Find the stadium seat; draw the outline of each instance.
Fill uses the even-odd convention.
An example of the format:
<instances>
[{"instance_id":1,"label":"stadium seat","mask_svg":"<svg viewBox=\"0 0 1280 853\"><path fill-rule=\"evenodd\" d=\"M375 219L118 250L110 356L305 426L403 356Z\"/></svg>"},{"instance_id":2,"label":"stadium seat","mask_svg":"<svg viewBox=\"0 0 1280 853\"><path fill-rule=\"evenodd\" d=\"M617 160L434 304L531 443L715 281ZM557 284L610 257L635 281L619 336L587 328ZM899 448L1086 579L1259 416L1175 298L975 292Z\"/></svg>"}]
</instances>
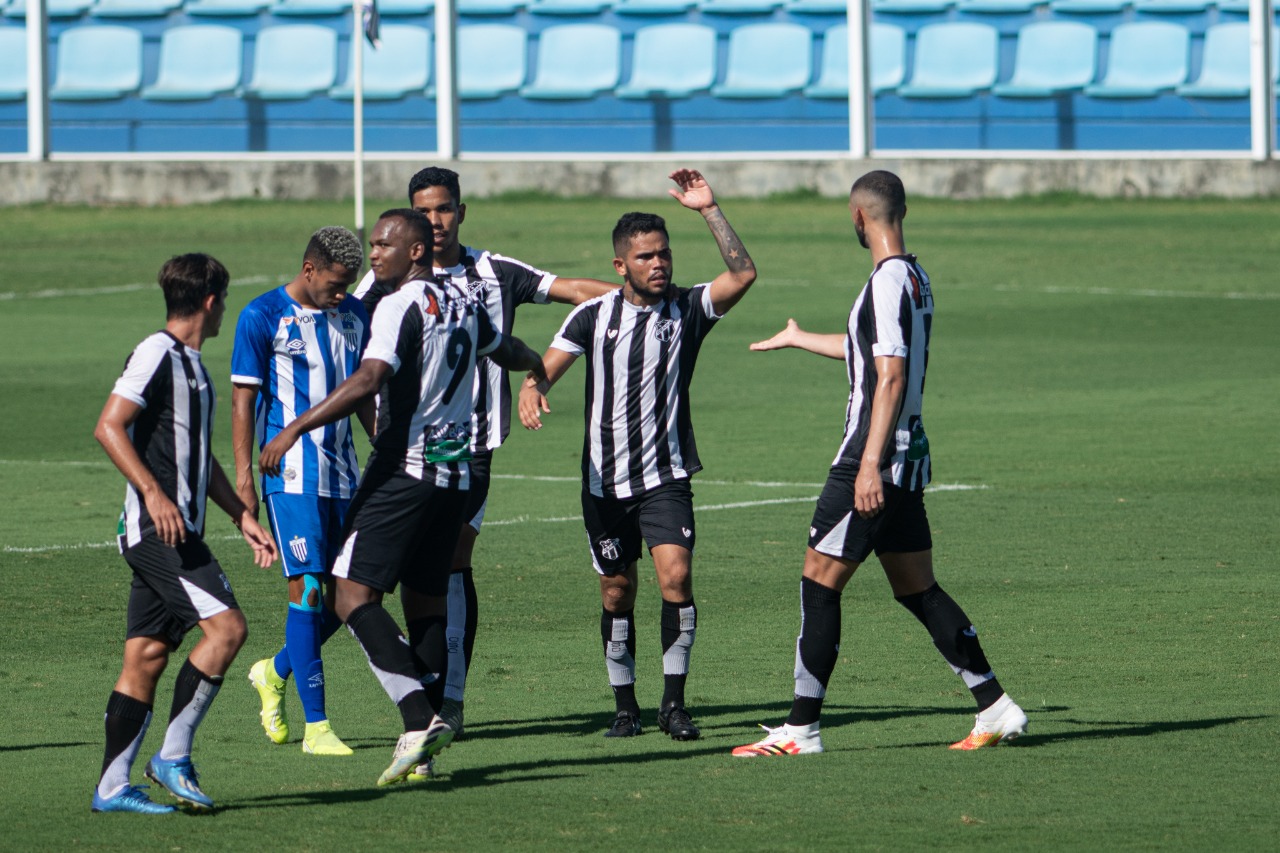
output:
<instances>
[{"instance_id":1,"label":"stadium seat","mask_svg":"<svg viewBox=\"0 0 1280 853\"><path fill-rule=\"evenodd\" d=\"M1134 0L1132 8L1134 12L1155 13L1192 14L1207 11L1213 4L1212 0Z\"/></svg>"},{"instance_id":2,"label":"stadium seat","mask_svg":"<svg viewBox=\"0 0 1280 853\"><path fill-rule=\"evenodd\" d=\"M88 11L92 17L112 18L121 17L163 17L182 6L182 0L97 0Z\"/></svg>"},{"instance_id":3,"label":"stadium seat","mask_svg":"<svg viewBox=\"0 0 1280 853\"><path fill-rule=\"evenodd\" d=\"M616 90L617 97L631 99L645 99L657 96L668 98L688 97L696 92L708 90L714 82L716 71L716 34L712 28L700 24L675 23L642 27L635 33L631 76L627 83Z\"/></svg>"},{"instance_id":4,"label":"stadium seat","mask_svg":"<svg viewBox=\"0 0 1280 853\"><path fill-rule=\"evenodd\" d=\"M267 26L259 31L255 44L253 78L244 90L244 95L263 100L289 100L304 99L316 94L326 92L334 83L336 75L336 32L329 27L313 24Z\"/></svg>"},{"instance_id":5,"label":"stadium seat","mask_svg":"<svg viewBox=\"0 0 1280 853\"><path fill-rule=\"evenodd\" d=\"M1251 63L1248 22L1230 22L1209 27L1205 34L1200 75L1195 81L1177 87L1176 92L1187 97L1210 98L1233 98L1248 97L1251 86ZM1272 41L1272 80L1280 80L1280 28L1273 28Z\"/></svg>"},{"instance_id":6,"label":"stadium seat","mask_svg":"<svg viewBox=\"0 0 1280 853\"><path fill-rule=\"evenodd\" d=\"M872 8L874 12L881 13L906 14L932 14L946 12L955 5L956 0L872 0Z\"/></svg>"},{"instance_id":7,"label":"stadium seat","mask_svg":"<svg viewBox=\"0 0 1280 853\"><path fill-rule=\"evenodd\" d=\"M277 0L267 10L273 15L288 17L312 17L341 14L351 12L354 4L348 0Z\"/></svg>"},{"instance_id":8,"label":"stadium seat","mask_svg":"<svg viewBox=\"0 0 1280 853\"><path fill-rule=\"evenodd\" d=\"M1002 97L1031 98L1049 97L1063 92L1081 89L1093 81L1096 68L1097 32L1093 27L1083 23L1068 21L1042 21L1025 25L1018 33L1013 74L1007 82L993 87L993 93Z\"/></svg>"},{"instance_id":9,"label":"stadium seat","mask_svg":"<svg viewBox=\"0 0 1280 853\"><path fill-rule=\"evenodd\" d=\"M218 25L187 25L173 27L164 31L161 40L158 77L154 85L142 89L142 97L149 100L202 100L233 91L240 85L242 69L242 35L239 29Z\"/></svg>"},{"instance_id":10,"label":"stadium seat","mask_svg":"<svg viewBox=\"0 0 1280 853\"><path fill-rule=\"evenodd\" d=\"M1187 79L1189 58L1189 34L1186 28L1176 24L1156 21L1141 21L1120 24L1111 33L1106 74L1100 82L1085 87L1084 92L1091 97L1112 98L1129 98L1152 97L1181 85Z\"/></svg>"},{"instance_id":11,"label":"stadium seat","mask_svg":"<svg viewBox=\"0 0 1280 853\"><path fill-rule=\"evenodd\" d=\"M465 16L512 16L526 5L524 0L458 0L456 9L458 13Z\"/></svg>"},{"instance_id":12,"label":"stadium seat","mask_svg":"<svg viewBox=\"0 0 1280 853\"><path fill-rule=\"evenodd\" d=\"M25 27L0 27L0 101L15 101L25 99L27 92L27 52Z\"/></svg>"},{"instance_id":13,"label":"stadium seat","mask_svg":"<svg viewBox=\"0 0 1280 853\"><path fill-rule=\"evenodd\" d=\"M783 7L788 14L805 14L828 15L832 14L845 15L847 8L847 3L842 0L789 0Z\"/></svg>"},{"instance_id":14,"label":"stadium seat","mask_svg":"<svg viewBox=\"0 0 1280 853\"><path fill-rule=\"evenodd\" d=\"M94 0L47 0L46 8L48 17L54 19L76 18L82 15L92 4ZM12 0L8 7L4 9L4 16L14 18L25 18L26 12L26 0Z\"/></svg>"},{"instance_id":15,"label":"stadium seat","mask_svg":"<svg viewBox=\"0 0 1280 853\"><path fill-rule=\"evenodd\" d=\"M724 82L712 88L712 95L724 98L777 98L802 89L810 81L812 57L812 33L808 27L790 23L759 23L739 26L730 32Z\"/></svg>"},{"instance_id":16,"label":"stadium seat","mask_svg":"<svg viewBox=\"0 0 1280 853\"><path fill-rule=\"evenodd\" d=\"M458 94L461 99L475 99L496 98L504 94L517 91L526 81L526 64L527 36L523 28L506 24L461 25L458 29L457 57L458 69Z\"/></svg>"},{"instance_id":17,"label":"stadium seat","mask_svg":"<svg viewBox=\"0 0 1280 853\"><path fill-rule=\"evenodd\" d=\"M1019 14L1031 12L1038 5L1046 5L1048 0L958 0L956 7L957 11L964 13L993 14L1001 15L1006 14Z\"/></svg>"},{"instance_id":18,"label":"stadium seat","mask_svg":"<svg viewBox=\"0 0 1280 853\"><path fill-rule=\"evenodd\" d=\"M182 10L189 16L242 17L256 15L270 4L271 0L188 0Z\"/></svg>"},{"instance_id":19,"label":"stadium seat","mask_svg":"<svg viewBox=\"0 0 1280 853\"><path fill-rule=\"evenodd\" d=\"M56 71L53 85L49 91L50 98L56 100L104 100L120 98L137 91L142 79L142 39L139 31L128 27L109 25L88 25L67 29L58 37Z\"/></svg>"},{"instance_id":20,"label":"stadium seat","mask_svg":"<svg viewBox=\"0 0 1280 853\"><path fill-rule=\"evenodd\" d=\"M380 29L380 45L375 50L363 36L353 40L352 61L348 66L347 80L329 93L335 98L349 100L354 97L354 44L362 45L363 53L363 84L364 98L371 100L395 100L412 93L422 94L427 91L431 78L432 32L424 28L411 25L383 25Z\"/></svg>"},{"instance_id":21,"label":"stadium seat","mask_svg":"<svg viewBox=\"0 0 1280 853\"><path fill-rule=\"evenodd\" d=\"M1050 10L1054 13L1077 14L1088 15L1121 13L1131 4L1131 0L1050 0Z\"/></svg>"},{"instance_id":22,"label":"stadium seat","mask_svg":"<svg viewBox=\"0 0 1280 853\"><path fill-rule=\"evenodd\" d=\"M696 6L696 0L618 0L613 7L614 14L621 15L683 15Z\"/></svg>"},{"instance_id":23,"label":"stadium seat","mask_svg":"<svg viewBox=\"0 0 1280 853\"><path fill-rule=\"evenodd\" d=\"M598 24L566 24L546 28L540 35L534 81L519 90L524 98L555 100L589 98L601 93L611 91L619 82L621 57L621 36L618 30L610 26Z\"/></svg>"},{"instance_id":24,"label":"stadium seat","mask_svg":"<svg viewBox=\"0 0 1280 853\"><path fill-rule=\"evenodd\" d=\"M892 24L872 23L869 44L871 57L870 78L872 93L877 94L895 89L903 82L905 75L906 35L903 29ZM843 99L848 97L848 27L841 23L827 30L823 39L823 52L818 80L803 91L807 97L829 99Z\"/></svg>"},{"instance_id":25,"label":"stadium seat","mask_svg":"<svg viewBox=\"0 0 1280 853\"><path fill-rule=\"evenodd\" d=\"M735 15L742 14L751 15L770 14L782 5L783 0L700 0L698 7L702 14L718 14Z\"/></svg>"},{"instance_id":26,"label":"stadium seat","mask_svg":"<svg viewBox=\"0 0 1280 853\"><path fill-rule=\"evenodd\" d=\"M966 22L946 22L923 26L916 34L913 72L910 83L898 88L898 95L911 98L965 98L990 88L997 78L998 34L994 27L985 24Z\"/></svg>"},{"instance_id":27,"label":"stadium seat","mask_svg":"<svg viewBox=\"0 0 1280 853\"><path fill-rule=\"evenodd\" d=\"M378 0L377 6L380 17L416 16L428 14L434 10L435 0Z\"/></svg>"},{"instance_id":28,"label":"stadium seat","mask_svg":"<svg viewBox=\"0 0 1280 853\"><path fill-rule=\"evenodd\" d=\"M578 15L597 15L610 6L609 0L531 0L527 7L528 12L535 15L569 16Z\"/></svg>"}]
</instances>

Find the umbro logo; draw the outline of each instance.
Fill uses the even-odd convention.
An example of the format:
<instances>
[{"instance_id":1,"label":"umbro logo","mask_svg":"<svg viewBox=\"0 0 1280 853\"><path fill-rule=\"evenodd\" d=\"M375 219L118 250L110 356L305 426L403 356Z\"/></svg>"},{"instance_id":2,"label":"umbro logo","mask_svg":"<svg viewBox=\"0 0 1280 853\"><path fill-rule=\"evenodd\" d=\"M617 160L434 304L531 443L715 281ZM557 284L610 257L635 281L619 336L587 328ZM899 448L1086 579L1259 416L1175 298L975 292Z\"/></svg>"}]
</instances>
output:
<instances>
[{"instance_id":1,"label":"umbro logo","mask_svg":"<svg viewBox=\"0 0 1280 853\"><path fill-rule=\"evenodd\" d=\"M313 688L320 688L324 686L325 682L323 672L318 672L308 677L308 684Z\"/></svg>"},{"instance_id":2,"label":"umbro logo","mask_svg":"<svg viewBox=\"0 0 1280 853\"><path fill-rule=\"evenodd\" d=\"M303 354L306 350L306 342L300 339L295 339L288 342L286 347L292 354Z\"/></svg>"}]
</instances>

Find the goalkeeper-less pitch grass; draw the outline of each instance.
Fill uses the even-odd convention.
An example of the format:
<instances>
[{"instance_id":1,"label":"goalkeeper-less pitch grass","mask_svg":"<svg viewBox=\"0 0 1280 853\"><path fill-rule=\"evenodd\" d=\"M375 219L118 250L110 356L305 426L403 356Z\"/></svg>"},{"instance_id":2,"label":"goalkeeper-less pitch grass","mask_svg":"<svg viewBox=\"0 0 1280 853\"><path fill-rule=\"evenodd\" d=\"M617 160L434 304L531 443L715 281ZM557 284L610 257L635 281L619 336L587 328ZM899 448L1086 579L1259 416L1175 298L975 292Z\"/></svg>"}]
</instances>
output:
<instances>
[{"instance_id":1,"label":"goalkeeper-less pitch grass","mask_svg":"<svg viewBox=\"0 0 1280 853\"><path fill-rule=\"evenodd\" d=\"M1062 197L1006 202L911 201L906 239L933 277L937 306L925 413L939 489L928 497L939 579L974 619L999 678L1030 715L1030 733L1014 745L962 755L945 749L972 726L972 700L870 561L845 591L843 643L824 718L825 755L790 759L731 759L729 750L784 720L791 693L799 572L811 507L841 434L847 388L841 364L799 352L749 353L793 315L807 329L838 332L869 269L840 198L725 199L724 208L761 270L756 287L705 341L691 394L704 471L694 481L700 511L694 588L701 618L687 697L703 739L672 743L653 724L661 686L657 588L646 558L637 610L638 668L646 734L620 743L600 737L613 709L600 647L598 591L578 519L582 365L551 392L552 413L538 435L516 428L501 452L476 562L482 622L466 705L467 735L439 760L440 777L422 785L375 789L398 732L398 716L345 631L326 647L329 711L336 730L357 752L348 759L317 759L263 737L246 670L282 642L285 594L277 569L258 571L227 520L211 506L208 535L246 610L252 634L197 738L195 758L219 811L211 817L91 815L88 807L102 758L102 713L120 662L129 571L110 545L124 484L90 436L97 415L131 347L164 321L154 273L171 253L211 251L234 275L224 332L204 349L220 392L216 453L230 466L228 362L236 313L250 297L293 276L312 229L351 220L348 205L244 202L177 209L0 209L4 238L0 519L0 811L0 849L274 850L591 849L832 850L1277 849L1280 827L1276 547L1280 394L1280 221L1273 201L1099 201ZM701 219L661 195L665 179L655 167L653 200L510 198L472 201L462 238L564 274L612 278L609 229L624 210L653 209L669 218L679 283L707 281L722 265ZM567 310L564 306L521 307L515 332L541 351ZM155 717L133 780L161 739L180 651L161 683ZM302 714L290 687L289 706L297 730Z\"/></svg>"}]
</instances>

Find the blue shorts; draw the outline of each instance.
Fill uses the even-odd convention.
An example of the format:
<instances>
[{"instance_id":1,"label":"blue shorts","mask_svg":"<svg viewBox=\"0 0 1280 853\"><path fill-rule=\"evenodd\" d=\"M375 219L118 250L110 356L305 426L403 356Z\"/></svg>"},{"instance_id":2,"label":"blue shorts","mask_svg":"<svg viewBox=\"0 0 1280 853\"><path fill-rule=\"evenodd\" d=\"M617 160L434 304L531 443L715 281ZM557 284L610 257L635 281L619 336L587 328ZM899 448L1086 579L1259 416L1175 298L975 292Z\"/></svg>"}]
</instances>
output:
<instances>
[{"instance_id":1,"label":"blue shorts","mask_svg":"<svg viewBox=\"0 0 1280 853\"><path fill-rule=\"evenodd\" d=\"M342 528L351 499L280 493L273 493L264 497L268 518L280 552L283 572L286 578L309 573L328 574L342 542Z\"/></svg>"}]
</instances>

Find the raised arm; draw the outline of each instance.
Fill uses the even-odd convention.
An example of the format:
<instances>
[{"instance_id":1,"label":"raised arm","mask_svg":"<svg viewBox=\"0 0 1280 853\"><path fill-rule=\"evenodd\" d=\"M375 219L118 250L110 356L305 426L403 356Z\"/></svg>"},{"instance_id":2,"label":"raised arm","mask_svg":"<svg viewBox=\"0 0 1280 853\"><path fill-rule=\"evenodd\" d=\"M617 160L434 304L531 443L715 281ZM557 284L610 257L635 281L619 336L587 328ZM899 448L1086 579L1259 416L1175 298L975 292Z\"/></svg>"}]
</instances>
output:
<instances>
[{"instance_id":1,"label":"raised arm","mask_svg":"<svg viewBox=\"0 0 1280 853\"><path fill-rule=\"evenodd\" d=\"M232 433L234 484L236 495L256 520L259 514L259 501L256 489L253 461L253 445L256 437L255 420L255 407L259 390L258 386L234 383L232 395Z\"/></svg>"},{"instance_id":2,"label":"raised arm","mask_svg":"<svg viewBox=\"0 0 1280 853\"><path fill-rule=\"evenodd\" d=\"M767 351L788 348L797 348L833 359L844 360L845 356L844 350L845 336L840 334L821 334L804 331L798 325L794 319L789 319L785 328L769 339L750 344L750 351Z\"/></svg>"},{"instance_id":3,"label":"raised arm","mask_svg":"<svg viewBox=\"0 0 1280 853\"><path fill-rule=\"evenodd\" d=\"M551 412L546 398L550 389L575 361L578 356L551 346L541 358L546 376L540 377L532 373L525 378L521 385L518 402L518 409L522 425L531 430L537 430L542 427L541 414Z\"/></svg>"},{"instance_id":4,"label":"raised arm","mask_svg":"<svg viewBox=\"0 0 1280 853\"><path fill-rule=\"evenodd\" d=\"M273 476L278 472L280 461L302 434L336 421L355 412L367 398L376 393L392 372L391 364L374 358L365 358L359 368L322 401L299 415L275 436L262 450L259 456L259 471Z\"/></svg>"},{"instance_id":5,"label":"raised arm","mask_svg":"<svg viewBox=\"0 0 1280 853\"><path fill-rule=\"evenodd\" d=\"M550 287L548 294L550 301L564 304L577 305L619 288L618 284L594 279L557 277Z\"/></svg>"},{"instance_id":6,"label":"raised arm","mask_svg":"<svg viewBox=\"0 0 1280 853\"><path fill-rule=\"evenodd\" d=\"M690 169L678 169L669 176L680 188L669 190L669 194L686 207L702 214L712 233L727 269L713 280L710 286L711 299L717 314L723 315L739 301L756 279L756 268L748 253L716 202L713 191L700 172Z\"/></svg>"}]
</instances>

